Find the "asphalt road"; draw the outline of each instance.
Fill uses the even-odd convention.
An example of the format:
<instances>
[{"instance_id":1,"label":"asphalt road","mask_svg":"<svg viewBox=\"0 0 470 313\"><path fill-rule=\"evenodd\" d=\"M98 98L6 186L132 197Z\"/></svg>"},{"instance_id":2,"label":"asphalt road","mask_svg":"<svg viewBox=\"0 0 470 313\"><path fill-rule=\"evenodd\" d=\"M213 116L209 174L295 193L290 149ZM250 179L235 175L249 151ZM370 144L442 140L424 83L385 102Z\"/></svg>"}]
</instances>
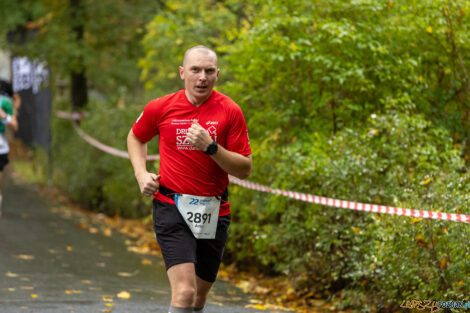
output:
<instances>
[{"instance_id":1,"label":"asphalt road","mask_svg":"<svg viewBox=\"0 0 470 313\"><path fill-rule=\"evenodd\" d=\"M168 282L162 260L157 256L144 256L153 264L147 265L142 263L143 256L128 251L124 242L125 238L118 234L107 236L99 233L93 234L77 226L77 220L73 218L65 218L51 210L56 204L40 195L35 187L12 178L7 169L3 184L3 214L0 220L0 313L34 312L61 313L82 313L102 312L125 313L167 312L170 298ZM249 303L249 296L225 282L217 281L211 293L206 313L223 313L274 312L244 308Z\"/></svg>"}]
</instances>

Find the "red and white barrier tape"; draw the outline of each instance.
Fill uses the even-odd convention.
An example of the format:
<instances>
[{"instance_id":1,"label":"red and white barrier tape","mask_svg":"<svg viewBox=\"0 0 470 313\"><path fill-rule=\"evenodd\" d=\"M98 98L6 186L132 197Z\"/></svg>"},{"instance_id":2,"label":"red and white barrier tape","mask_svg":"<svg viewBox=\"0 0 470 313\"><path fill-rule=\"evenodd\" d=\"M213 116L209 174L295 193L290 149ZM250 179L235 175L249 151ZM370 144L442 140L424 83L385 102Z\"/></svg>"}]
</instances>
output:
<instances>
[{"instance_id":1,"label":"red and white barrier tape","mask_svg":"<svg viewBox=\"0 0 470 313\"><path fill-rule=\"evenodd\" d=\"M470 215L449 213L445 213L430 211L409 209L373 204L362 203L323 197L319 196L291 191L282 190L244 180L239 179L233 176L229 175L230 182L245 188L262 192L280 195L293 199L311 203L333 207L366 212L386 214L419 218L443 220L464 223L470 223ZM129 158L128 153L103 144L88 135L74 123L73 124L75 129L80 136L91 145L109 154L123 158ZM78 120L84 117L84 114L79 113L57 112L57 116L65 119ZM159 160L159 155L149 155L146 160Z\"/></svg>"},{"instance_id":2,"label":"red and white barrier tape","mask_svg":"<svg viewBox=\"0 0 470 313\"><path fill-rule=\"evenodd\" d=\"M71 112L61 111L57 111L56 114L59 117L63 119L73 120L77 121L83 119L83 118L88 116L88 113L86 112Z\"/></svg>"},{"instance_id":3,"label":"red and white barrier tape","mask_svg":"<svg viewBox=\"0 0 470 313\"><path fill-rule=\"evenodd\" d=\"M250 189L263 192L280 195L297 200L333 207L353 210L365 212L378 213L419 218L443 220L465 223L470 223L470 215L437 212L402 208L380 205L355 202L324 197L291 191L287 191L278 189L274 189L270 187L240 179L230 176L230 181L235 184Z\"/></svg>"},{"instance_id":4,"label":"red and white barrier tape","mask_svg":"<svg viewBox=\"0 0 470 313\"><path fill-rule=\"evenodd\" d=\"M111 155L123 158L129 159L129 155L127 151L120 150L109 146L104 144L93 138L87 134L74 122L73 125L79 136L91 145L98 149L107 153ZM58 117L75 121L79 120L86 116L84 113L79 113L75 112L73 113L58 111L56 114ZM145 158L149 161L159 160L160 156L158 155L149 155Z\"/></svg>"}]
</instances>

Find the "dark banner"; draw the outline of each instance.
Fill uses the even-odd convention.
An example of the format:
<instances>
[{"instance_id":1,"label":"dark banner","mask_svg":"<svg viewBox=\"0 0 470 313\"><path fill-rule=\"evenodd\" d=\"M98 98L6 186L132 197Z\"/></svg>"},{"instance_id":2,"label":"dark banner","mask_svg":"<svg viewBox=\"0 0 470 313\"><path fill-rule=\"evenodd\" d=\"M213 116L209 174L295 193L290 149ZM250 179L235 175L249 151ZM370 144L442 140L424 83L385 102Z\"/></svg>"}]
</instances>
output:
<instances>
[{"instance_id":1,"label":"dark banner","mask_svg":"<svg viewBox=\"0 0 470 313\"><path fill-rule=\"evenodd\" d=\"M21 98L22 104L20 108L18 117L19 129L15 136L21 139L26 143L32 145L38 145L46 149L49 147L51 138L49 122L50 122L51 106L52 98L50 89L48 88L49 72L45 63L31 60L26 57L14 57L12 60L12 78L13 90L19 94Z\"/></svg>"}]
</instances>

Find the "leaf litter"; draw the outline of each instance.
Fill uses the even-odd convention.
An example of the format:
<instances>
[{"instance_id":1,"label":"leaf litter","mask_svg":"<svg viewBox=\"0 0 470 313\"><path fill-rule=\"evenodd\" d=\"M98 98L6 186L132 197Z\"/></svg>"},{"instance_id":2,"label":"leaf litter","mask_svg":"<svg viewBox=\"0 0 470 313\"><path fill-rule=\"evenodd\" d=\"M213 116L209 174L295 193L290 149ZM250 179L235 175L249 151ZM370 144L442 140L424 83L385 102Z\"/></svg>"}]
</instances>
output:
<instances>
[{"instance_id":1,"label":"leaf litter","mask_svg":"<svg viewBox=\"0 0 470 313\"><path fill-rule=\"evenodd\" d=\"M218 279L228 281L247 293L253 295L259 299L252 299L251 303L246 305L247 308L254 308L260 310L273 310L277 312L292 310L303 313L330 312L335 309L334 303L322 299L320 295L311 290L295 290L293 281L287 277L281 277L267 278L255 271L241 271L236 268L236 264L227 265L221 264ZM70 203L68 199L57 191L46 190L49 193L53 193L56 199L65 204L50 211L68 219L78 217L80 221L77 225L78 229L86 230L93 234L101 233L105 236L111 236L114 231L127 236L125 242L128 251L144 255L154 255L161 256L161 251L155 239L151 217L138 220L125 219L118 216L110 217L100 213L96 213L82 209ZM116 295L121 299L129 299L132 295L125 290ZM118 275L122 277L131 277L134 273L119 272ZM142 264L151 265L153 261L143 258ZM101 312L112 312L112 308L104 309ZM100 267L104 267L106 263L96 263ZM335 311L339 312L351 312L349 311ZM108 300L113 298L103 298Z\"/></svg>"}]
</instances>

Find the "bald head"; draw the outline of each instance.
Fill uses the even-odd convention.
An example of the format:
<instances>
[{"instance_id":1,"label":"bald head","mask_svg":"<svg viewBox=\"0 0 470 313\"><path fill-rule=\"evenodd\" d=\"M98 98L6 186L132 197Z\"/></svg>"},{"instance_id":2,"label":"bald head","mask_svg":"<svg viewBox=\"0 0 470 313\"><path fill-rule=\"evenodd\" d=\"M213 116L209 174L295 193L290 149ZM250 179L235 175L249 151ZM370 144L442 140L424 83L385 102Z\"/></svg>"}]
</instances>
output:
<instances>
[{"instance_id":1,"label":"bald head","mask_svg":"<svg viewBox=\"0 0 470 313\"><path fill-rule=\"evenodd\" d=\"M214 56L216 61L216 66L217 64L217 56L215 52L211 49L203 45L199 45L192 47L187 50L184 55L183 63L183 67L184 67L187 59L190 54L197 52L197 53L201 53L206 55L210 55Z\"/></svg>"}]
</instances>

